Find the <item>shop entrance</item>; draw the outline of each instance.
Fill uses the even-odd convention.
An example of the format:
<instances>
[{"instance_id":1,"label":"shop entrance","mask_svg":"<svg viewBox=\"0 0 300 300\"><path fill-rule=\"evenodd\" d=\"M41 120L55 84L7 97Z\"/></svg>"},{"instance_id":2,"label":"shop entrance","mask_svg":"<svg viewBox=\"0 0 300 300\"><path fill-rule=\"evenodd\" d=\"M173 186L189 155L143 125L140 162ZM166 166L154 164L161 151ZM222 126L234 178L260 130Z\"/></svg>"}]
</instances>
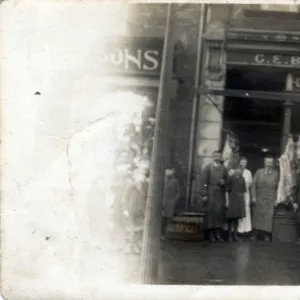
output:
<instances>
[{"instance_id":1,"label":"shop entrance","mask_svg":"<svg viewBox=\"0 0 300 300\"><path fill-rule=\"evenodd\" d=\"M283 122L283 113L284 109L283 102L266 99L267 100L257 99L235 98L226 97L223 118L224 121L223 128L228 129L234 133L240 142L240 154L248 159L248 166L251 171L254 172L263 166L263 159L266 153L279 158L281 151L281 142ZM227 76L226 88L231 89L250 91L262 91L283 92L285 89L285 84L287 73L286 71L278 71L273 68L236 68L228 67Z\"/></svg>"}]
</instances>

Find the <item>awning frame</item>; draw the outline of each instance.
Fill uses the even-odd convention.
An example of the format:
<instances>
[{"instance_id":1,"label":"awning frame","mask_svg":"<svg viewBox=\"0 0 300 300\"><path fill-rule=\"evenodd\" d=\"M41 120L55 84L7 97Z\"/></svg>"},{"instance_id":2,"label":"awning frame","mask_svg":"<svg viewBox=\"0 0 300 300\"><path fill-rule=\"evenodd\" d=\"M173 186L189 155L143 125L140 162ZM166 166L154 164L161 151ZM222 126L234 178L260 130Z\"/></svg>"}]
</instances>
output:
<instances>
[{"instance_id":1,"label":"awning frame","mask_svg":"<svg viewBox=\"0 0 300 300\"><path fill-rule=\"evenodd\" d=\"M256 99L271 100L285 102L300 103L300 92L271 92L267 91L249 90L222 89L213 89L205 87L200 87L197 91L200 95L204 95L206 94L212 96L218 96L231 97L245 99Z\"/></svg>"}]
</instances>

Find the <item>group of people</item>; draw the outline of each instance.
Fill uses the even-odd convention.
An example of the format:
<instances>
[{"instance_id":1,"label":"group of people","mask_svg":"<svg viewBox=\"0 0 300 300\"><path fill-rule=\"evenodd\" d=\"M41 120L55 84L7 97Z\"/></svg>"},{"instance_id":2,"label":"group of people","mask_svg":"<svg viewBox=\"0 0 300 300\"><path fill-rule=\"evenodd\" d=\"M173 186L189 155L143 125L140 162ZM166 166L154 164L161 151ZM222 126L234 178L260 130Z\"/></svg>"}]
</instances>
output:
<instances>
[{"instance_id":1,"label":"group of people","mask_svg":"<svg viewBox=\"0 0 300 300\"><path fill-rule=\"evenodd\" d=\"M133 173L132 179L127 182L125 189L121 192L120 196L119 207L115 210L122 213L116 215L116 222L119 222L121 227L125 230L125 238L126 246L124 251L128 253L141 253L142 239L144 224L144 217L146 206L146 202L148 186L148 175L138 170ZM179 182L175 175L175 169L172 167L166 168L165 175L162 208L162 226L165 230L168 220L174 216L177 203L180 197L180 187Z\"/></svg>"},{"instance_id":2,"label":"group of people","mask_svg":"<svg viewBox=\"0 0 300 300\"><path fill-rule=\"evenodd\" d=\"M223 231L227 225L228 241L238 241L240 234L248 234L251 239L255 240L260 237L267 242L271 240L272 236L274 211L276 206L276 199L279 180L279 172L275 167L275 159L269 155L264 158L264 167L256 171L253 177L247 166L247 159L242 157L230 168L224 166L221 151L214 151L213 156L213 162L204 167L202 186L202 198L206 204L206 211L207 227L210 241L224 241ZM140 172L135 172L134 180L130 181L121 196L123 205L117 210L123 213L117 216L118 221L123 218L122 228L127 229L126 235L130 252L140 253L141 249L142 236L148 184L146 176ZM170 167L165 172L164 192L162 202L162 226L163 236L168 222L175 214L176 205L181 196L179 183L174 168ZM298 241L300 245L300 160L296 175L296 181L293 206L297 213L298 229Z\"/></svg>"},{"instance_id":3,"label":"group of people","mask_svg":"<svg viewBox=\"0 0 300 300\"><path fill-rule=\"evenodd\" d=\"M228 241L237 241L239 235L247 232L251 234L251 239L255 240L260 234L265 242L270 241L272 236L273 219L276 203L277 189L279 181L279 173L274 166L274 158L270 156L265 157L264 162L264 167L256 171L254 178L247 168L247 159L243 156L234 167L228 170L222 163L221 152L215 151L213 154L213 162L207 165L204 170L203 177L203 199L206 203L207 211L207 225L209 232L209 239L212 241L223 241L222 233L225 223L228 227ZM299 171L297 188L294 206L295 210L298 211L300 222L300 213L299 209L300 203L300 173ZM297 232L300 233L300 227Z\"/></svg>"},{"instance_id":4,"label":"group of people","mask_svg":"<svg viewBox=\"0 0 300 300\"><path fill-rule=\"evenodd\" d=\"M144 172L140 170L135 170L129 178L129 176L123 184L115 187L115 192L118 191L114 205L114 223L118 233L119 233L118 243L120 243L119 251L127 253L140 253L142 245L142 240L144 221L144 216L146 205L146 201L148 186L148 174L144 174Z\"/></svg>"}]
</instances>

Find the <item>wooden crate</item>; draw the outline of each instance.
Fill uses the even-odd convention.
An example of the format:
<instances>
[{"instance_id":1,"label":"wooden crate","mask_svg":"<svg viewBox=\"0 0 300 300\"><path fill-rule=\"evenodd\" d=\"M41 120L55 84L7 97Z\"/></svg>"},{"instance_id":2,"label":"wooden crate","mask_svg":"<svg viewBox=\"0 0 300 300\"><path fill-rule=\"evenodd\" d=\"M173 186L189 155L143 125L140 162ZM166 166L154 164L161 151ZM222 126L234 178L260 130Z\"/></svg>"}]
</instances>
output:
<instances>
[{"instance_id":1,"label":"wooden crate","mask_svg":"<svg viewBox=\"0 0 300 300\"><path fill-rule=\"evenodd\" d=\"M281 211L276 213L275 213L274 217L273 232L273 241L276 242L289 243L293 243L296 241L297 237L296 217L294 212L287 212Z\"/></svg>"},{"instance_id":2,"label":"wooden crate","mask_svg":"<svg viewBox=\"0 0 300 300\"><path fill-rule=\"evenodd\" d=\"M166 233L167 238L171 239L175 239L195 241L201 241L205 239L204 216L206 215L203 213L183 213L182 215L176 216L167 224Z\"/></svg>"}]
</instances>

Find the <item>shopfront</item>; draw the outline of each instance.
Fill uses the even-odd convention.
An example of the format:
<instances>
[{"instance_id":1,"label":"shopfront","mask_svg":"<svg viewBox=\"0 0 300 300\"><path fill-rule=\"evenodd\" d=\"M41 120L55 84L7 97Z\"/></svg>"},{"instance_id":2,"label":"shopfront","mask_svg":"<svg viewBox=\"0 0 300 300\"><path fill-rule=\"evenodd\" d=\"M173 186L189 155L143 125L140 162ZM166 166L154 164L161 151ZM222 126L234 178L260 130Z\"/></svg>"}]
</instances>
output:
<instances>
[{"instance_id":1,"label":"shopfront","mask_svg":"<svg viewBox=\"0 0 300 300\"><path fill-rule=\"evenodd\" d=\"M300 52L300 41L299 22L294 13L279 14L267 12L256 12L244 10L236 19L230 21L230 25L218 28L208 25L205 36L205 55L206 59L202 87L199 92L203 95L199 111L198 149L197 164L202 168L211 161L211 154L215 149L224 148L227 133L233 134L240 146L240 153L248 158L249 168L253 173L263 166L263 159L267 153L279 159L285 149L290 133L293 137L293 141L297 141L300 134L300 123L299 119L300 105L299 96ZM292 220L287 227L290 233L295 229ZM200 174L198 182L202 181ZM194 194L194 199L198 198Z\"/></svg>"},{"instance_id":2,"label":"shopfront","mask_svg":"<svg viewBox=\"0 0 300 300\"><path fill-rule=\"evenodd\" d=\"M293 20L273 18L269 11L265 17L262 11L257 15L246 10L227 26L216 28L216 24L208 25L204 36L205 44L205 63L201 88L202 100L199 109L197 163L202 169L211 159L211 155L214 149L223 148L226 133L232 131L239 139L246 155L262 156L267 152L275 156L280 156L285 146L289 134L299 135L299 126L296 114L299 109L298 101L300 65L300 42L299 21ZM253 170L258 169L257 158L252 158Z\"/></svg>"},{"instance_id":3,"label":"shopfront","mask_svg":"<svg viewBox=\"0 0 300 300\"><path fill-rule=\"evenodd\" d=\"M127 125L118 151L116 163L116 188L114 192L122 194L122 190L128 179L142 171L144 175L148 173L150 169L156 114L160 73L162 62L163 45L164 41L163 37L134 37L121 37L109 38L101 57L98 61L98 68L106 75L102 77L105 85L104 92L108 100L117 98L120 103L120 107L124 107L124 112L130 105L134 110L140 107L139 111L134 115ZM170 78L167 84L169 93L163 104L163 119L164 125L161 129L164 133L164 145L160 148L159 158L162 164L168 164L170 157L170 137L169 132L171 124L168 122L170 99L176 97L177 82L172 80L173 58L171 54L170 65ZM93 83L97 86L97 81Z\"/></svg>"},{"instance_id":4,"label":"shopfront","mask_svg":"<svg viewBox=\"0 0 300 300\"><path fill-rule=\"evenodd\" d=\"M282 34L279 39L277 34L263 32L250 42L247 39L244 43L240 40L249 38L249 32L235 32L233 30L227 32L227 61L226 88L233 90L238 90L247 92L252 91L259 91L267 93L265 99L234 97L226 97L225 101L223 114L225 123L237 136L240 142L241 152L249 158L249 168L253 172L262 166L262 158L268 153L275 157L279 157L284 149L287 141L287 136L291 133L295 135L299 133L296 119L292 118L293 112L298 107L297 103L292 103L281 93L288 92L294 92L297 84L297 71L300 66L300 44L298 44L296 38L300 39L300 35L296 33L287 35L285 40ZM278 100L270 99L268 92L278 94ZM261 35L269 42L261 41Z\"/></svg>"},{"instance_id":5,"label":"shopfront","mask_svg":"<svg viewBox=\"0 0 300 300\"><path fill-rule=\"evenodd\" d=\"M294 142L298 141L300 123L296 113L299 109L300 102L290 100L284 93L297 93L298 75L300 64L300 32L277 32L263 31L256 33L251 30L242 30L232 29L227 32L226 41L227 63L226 88L234 90L255 91L265 92L265 99L253 97L249 99L236 97L237 98L226 97L223 111L224 121L236 136L240 144L240 153L248 158L249 168L253 174L263 166L263 159L267 153L278 159L284 152L290 134L292 134ZM274 239L281 241L294 241L296 236L295 225L292 211L288 212L284 209L283 213L277 210L275 214L273 231ZM281 173L292 173L293 169L287 170L281 168L277 165ZM278 96L276 100L270 98L268 92ZM295 158L290 163L294 162Z\"/></svg>"}]
</instances>

